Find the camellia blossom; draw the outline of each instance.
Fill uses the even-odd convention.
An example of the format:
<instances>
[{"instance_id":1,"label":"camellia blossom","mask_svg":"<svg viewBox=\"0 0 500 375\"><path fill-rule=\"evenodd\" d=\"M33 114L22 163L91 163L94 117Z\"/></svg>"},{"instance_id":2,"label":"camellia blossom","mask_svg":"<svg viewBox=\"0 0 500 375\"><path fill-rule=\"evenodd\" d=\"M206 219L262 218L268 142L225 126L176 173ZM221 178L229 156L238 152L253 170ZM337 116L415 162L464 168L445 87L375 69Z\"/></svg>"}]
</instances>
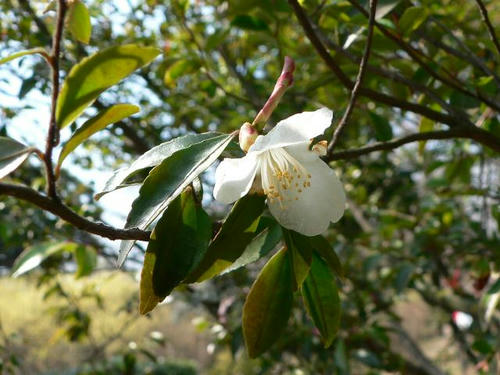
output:
<instances>
[{"instance_id":1,"label":"camellia blossom","mask_svg":"<svg viewBox=\"0 0 500 375\"><path fill-rule=\"evenodd\" d=\"M313 147L313 151L309 149L311 139L322 134L331 123L333 112L325 107L315 111L299 113L279 122L266 136L259 135L244 157L236 159L226 158L221 162L216 171L216 181L214 189L215 200L228 204L234 202L248 193L253 186L267 194L267 203L271 213L283 227L293 230L308 236L319 235L328 228L330 222L337 222L344 213L346 199L342 185L335 173L319 156L324 147Z\"/></svg>"}]
</instances>

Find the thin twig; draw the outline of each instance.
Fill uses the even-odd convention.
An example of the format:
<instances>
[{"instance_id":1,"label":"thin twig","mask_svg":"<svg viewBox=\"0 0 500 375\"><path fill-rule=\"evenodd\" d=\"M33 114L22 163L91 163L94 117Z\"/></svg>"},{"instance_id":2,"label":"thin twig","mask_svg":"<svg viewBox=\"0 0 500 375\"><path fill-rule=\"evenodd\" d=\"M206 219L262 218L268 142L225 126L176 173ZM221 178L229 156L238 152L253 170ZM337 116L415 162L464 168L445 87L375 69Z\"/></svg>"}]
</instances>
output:
<instances>
[{"instance_id":1,"label":"thin twig","mask_svg":"<svg viewBox=\"0 0 500 375\"><path fill-rule=\"evenodd\" d=\"M477 5L478 5L481 15L485 24L486 24L489 34L490 37L494 44L499 55L500 55L500 43L497 37L494 29L489 18L489 16L486 8L482 0L475 0Z\"/></svg>"},{"instance_id":2,"label":"thin twig","mask_svg":"<svg viewBox=\"0 0 500 375\"><path fill-rule=\"evenodd\" d=\"M347 108L342 117L334 133L331 141L328 147L328 153L331 153L338 142L349 120L355 105L366 70L371 48L377 2L377 0L370 0L369 5L370 11L368 31L364 53L360 63L357 77L353 88L351 92L351 96Z\"/></svg>"},{"instance_id":3,"label":"thin twig","mask_svg":"<svg viewBox=\"0 0 500 375\"><path fill-rule=\"evenodd\" d=\"M352 149L334 152L324 158L328 161L351 159L377 151L390 151L406 144L418 141L447 139L456 138L469 138L466 129L462 128L452 128L454 129L445 130L424 132L412 134L385 142L378 142L370 145L355 149Z\"/></svg>"},{"instance_id":4,"label":"thin twig","mask_svg":"<svg viewBox=\"0 0 500 375\"><path fill-rule=\"evenodd\" d=\"M102 223L93 222L79 215L59 200L52 199L26 186L3 183L0 183L0 195L11 196L31 203L59 217L81 230L114 240L119 239L131 239L136 240L149 241L150 232L141 230L135 228L129 229L118 229Z\"/></svg>"},{"instance_id":5,"label":"thin twig","mask_svg":"<svg viewBox=\"0 0 500 375\"><path fill-rule=\"evenodd\" d=\"M56 29L54 33L51 57L50 59L52 71L52 91L51 110L48 134L46 142L45 159L47 186L47 195L53 199L57 200L56 181L53 168L52 157L53 148L59 143L59 130L58 125L56 122L56 114L57 102L59 94L59 64L61 41L63 33L65 13L66 13L66 0L59 0L58 4L56 24Z\"/></svg>"}]
</instances>

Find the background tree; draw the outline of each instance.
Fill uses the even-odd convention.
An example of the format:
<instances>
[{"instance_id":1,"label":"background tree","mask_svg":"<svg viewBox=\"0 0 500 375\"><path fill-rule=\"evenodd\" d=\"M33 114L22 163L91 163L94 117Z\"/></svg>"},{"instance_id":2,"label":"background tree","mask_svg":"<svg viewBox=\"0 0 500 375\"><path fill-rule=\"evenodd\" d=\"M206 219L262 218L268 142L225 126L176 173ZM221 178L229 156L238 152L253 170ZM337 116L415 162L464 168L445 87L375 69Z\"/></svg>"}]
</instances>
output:
<instances>
[{"instance_id":1,"label":"background tree","mask_svg":"<svg viewBox=\"0 0 500 375\"><path fill-rule=\"evenodd\" d=\"M2 266L9 270L19 252L32 245L65 241L95 249L100 256L108 259L117 249L100 238L148 240L149 232L99 225L103 209L93 200L95 177L82 178L81 170L110 172L131 162L154 146L181 135L214 131L230 133L255 117L272 90L286 55L296 62L294 82L271 117L270 124L295 113L325 106L334 110L338 117L324 136L330 143L325 159L340 175L349 201L345 217L328 231L326 236L343 264L345 278L339 283L343 313L337 338L330 349L323 349L297 297L287 331L259 361L261 372L285 371L285 358L296 358L288 366L312 373L387 371L434 374L443 372L439 357L428 353L404 329L405 313L398 308L400 300L417 296L432 308L437 333L446 326L451 329L450 338L468 365L486 373L498 371L499 323L497 304L499 296L499 169L500 49L496 27L500 20L500 12L495 1L338 1L208 1L130 2L86 1L93 27L88 46L80 41L86 34L70 33L72 2L58 1L54 10L43 13L46 3L8 0L1 3L2 58L30 48L44 48L43 56L31 55L1 66L3 104L0 132L28 145L41 161L32 156L0 183L0 245ZM117 103L134 103L142 108L138 115L121 119L86 141L67 161L57 182L51 153L59 153L54 109L48 99L73 66L98 50L131 43L162 48L163 55L100 95L84 115L84 120ZM244 298L262 265L261 261L214 280L218 298L206 300L188 286L183 290L189 303L202 303L228 333L219 345L230 345L236 356L242 345L240 321ZM224 208L211 200L212 173L202 175L205 207L215 221L224 216ZM67 254L44 265L48 275L65 268ZM31 107L46 114L43 123L23 124ZM467 329L458 324L456 311L466 312L474 321ZM47 143L28 133L36 127L48 132ZM1 168L13 159L2 144L0 155ZM74 123L61 131L60 139L66 141L77 128ZM13 86L19 86L18 100L11 100ZM141 250L131 254L142 262Z\"/></svg>"}]
</instances>

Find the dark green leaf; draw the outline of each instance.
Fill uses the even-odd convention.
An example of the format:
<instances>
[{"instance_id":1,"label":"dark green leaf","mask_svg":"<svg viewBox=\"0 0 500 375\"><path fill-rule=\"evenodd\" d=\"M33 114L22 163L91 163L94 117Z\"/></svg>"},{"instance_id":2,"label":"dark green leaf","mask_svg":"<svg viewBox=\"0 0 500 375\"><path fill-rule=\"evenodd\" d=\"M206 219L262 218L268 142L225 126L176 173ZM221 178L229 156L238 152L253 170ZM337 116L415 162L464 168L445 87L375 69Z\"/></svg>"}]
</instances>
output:
<instances>
[{"instance_id":1,"label":"dark green leaf","mask_svg":"<svg viewBox=\"0 0 500 375\"><path fill-rule=\"evenodd\" d=\"M116 104L102 111L97 115L88 120L80 127L78 129L64 145L60 154L57 166L59 169L66 157L77 147L84 141L91 136L108 125L119 121L126 117L138 112L140 109L138 106L129 104Z\"/></svg>"},{"instance_id":2,"label":"dark green leaf","mask_svg":"<svg viewBox=\"0 0 500 375\"><path fill-rule=\"evenodd\" d=\"M243 333L247 350L250 357L254 358L266 351L280 336L285 328L290 315L293 301L292 278L292 271L291 260L287 253L287 249L283 248L270 259L257 278L247 296L243 309L242 323Z\"/></svg>"},{"instance_id":3,"label":"dark green leaf","mask_svg":"<svg viewBox=\"0 0 500 375\"><path fill-rule=\"evenodd\" d=\"M35 86L38 81L38 79L34 76L32 76L28 78L23 80L22 84L19 91L18 96L19 99L23 99Z\"/></svg>"},{"instance_id":4,"label":"dark green leaf","mask_svg":"<svg viewBox=\"0 0 500 375\"><path fill-rule=\"evenodd\" d=\"M487 294L494 294L500 292L500 279L499 279L488 289Z\"/></svg>"},{"instance_id":5,"label":"dark green leaf","mask_svg":"<svg viewBox=\"0 0 500 375\"><path fill-rule=\"evenodd\" d=\"M414 6L416 7L411 7L407 8L401 17L399 21L399 28L402 34L405 35L409 34L413 31L417 29L426 19L428 15L427 10L423 7Z\"/></svg>"},{"instance_id":6,"label":"dark green leaf","mask_svg":"<svg viewBox=\"0 0 500 375\"><path fill-rule=\"evenodd\" d=\"M309 272L312 258L312 248L308 237L306 237L294 231L283 229L284 237L292 261L293 279L294 291L298 290L302 285Z\"/></svg>"},{"instance_id":7,"label":"dark green leaf","mask_svg":"<svg viewBox=\"0 0 500 375\"><path fill-rule=\"evenodd\" d=\"M200 282L215 276L219 274L227 268L243 254L247 246L255 236L261 215L265 207L265 195L248 194L236 202L221 228L210 245L204 257L196 269L187 277L187 282Z\"/></svg>"},{"instance_id":8,"label":"dark green leaf","mask_svg":"<svg viewBox=\"0 0 500 375\"><path fill-rule=\"evenodd\" d=\"M188 185L200 174L208 168L218 157L226 147L234 135L220 135L189 146L174 153L151 171L143 184L128 216L126 226L128 228L136 227L146 229ZM122 241L118 262L121 266L133 245L134 241Z\"/></svg>"},{"instance_id":9,"label":"dark green leaf","mask_svg":"<svg viewBox=\"0 0 500 375\"><path fill-rule=\"evenodd\" d=\"M393 134L392 129L388 120L383 117L372 112L369 113L369 114L374 126L376 139L379 141L387 141L393 138Z\"/></svg>"},{"instance_id":10,"label":"dark green leaf","mask_svg":"<svg viewBox=\"0 0 500 375\"><path fill-rule=\"evenodd\" d=\"M33 149L27 147L21 143L7 137L0 137L0 179L4 177L19 167L26 159L33 150Z\"/></svg>"},{"instance_id":11,"label":"dark green leaf","mask_svg":"<svg viewBox=\"0 0 500 375\"><path fill-rule=\"evenodd\" d=\"M337 276L342 278L344 275L342 265L336 253L333 249L328 241L324 237L320 236L316 236L310 238L311 245L318 254L324 259L331 269Z\"/></svg>"},{"instance_id":12,"label":"dark green leaf","mask_svg":"<svg viewBox=\"0 0 500 375\"><path fill-rule=\"evenodd\" d=\"M244 251L239 258L220 274L226 274L258 260L266 255L278 245L282 237L282 233L280 225L273 221L256 236L246 247ZM261 219L262 224L263 219Z\"/></svg>"},{"instance_id":13,"label":"dark green leaf","mask_svg":"<svg viewBox=\"0 0 500 375\"><path fill-rule=\"evenodd\" d=\"M128 167L120 169L114 172L112 176L106 183L102 191L95 195L95 199L98 200L104 195L119 188L130 176L142 170L156 166L175 152L207 139L221 135L218 133L204 133L202 134L190 134L170 140L152 148L137 159Z\"/></svg>"},{"instance_id":14,"label":"dark green leaf","mask_svg":"<svg viewBox=\"0 0 500 375\"><path fill-rule=\"evenodd\" d=\"M160 53L159 49L152 47L143 47L138 45L130 44L131 45L116 46L98 52L84 59L72 68L63 84L57 105L56 117L58 126L62 128L68 125L72 122L104 91L122 80L136 70L149 63Z\"/></svg>"},{"instance_id":15,"label":"dark green leaf","mask_svg":"<svg viewBox=\"0 0 500 375\"><path fill-rule=\"evenodd\" d=\"M68 29L75 38L76 39L81 42L87 44L89 43L92 29L91 24L89 12L87 8L83 2L79 0L75 0L70 3L68 9L67 18L66 20Z\"/></svg>"},{"instance_id":16,"label":"dark green leaf","mask_svg":"<svg viewBox=\"0 0 500 375\"><path fill-rule=\"evenodd\" d=\"M326 263L317 255L313 253L311 267L308 277L305 280L302 286L302 293L305 305L309 315L320 332L326 347L330 346L336 335L340 325L340 317L341 309L340 300L334 274Z\"/></svg>"},{"instance_id":17,"label":"dark green leaf","mask_svg":"<svg viewBox=\"0 0 500 375\"><path fill-rule=\"evenodd\" d=\"M269 29L269 27L265 21L259 18L248 15L238 15L233 18L231 25L245 30L260 31L265 31Z\"/></svg>"},{"instance_id":18,"label":"dark green leaf","mask_svg":"<svg viewBox=\"0 0 500 375\"><path fill-rule=\"evenodd\" d=\"M211 233L211 223L207 214L197 203L192 189L188 188L179 196L173 200L156 225L146 252L146 258L141 283L141 297L140 310L143 315L155 306L151 306L154 302L163 300L181 282L200 260L207 249Z\"/></svg>"}]
</instances>

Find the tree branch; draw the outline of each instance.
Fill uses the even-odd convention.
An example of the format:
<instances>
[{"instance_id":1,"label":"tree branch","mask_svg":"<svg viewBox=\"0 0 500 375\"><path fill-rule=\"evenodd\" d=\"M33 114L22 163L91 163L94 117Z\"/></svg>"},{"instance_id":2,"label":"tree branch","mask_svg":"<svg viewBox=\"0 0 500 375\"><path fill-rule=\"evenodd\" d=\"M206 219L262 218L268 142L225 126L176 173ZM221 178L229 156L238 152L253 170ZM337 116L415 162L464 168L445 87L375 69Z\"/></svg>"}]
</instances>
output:
<instances>
[{"instance_id":1,"label":"tree branch","mask_svg":"<svg viewBox=\"0 0 500 375\"><path fill-rule=\"evenodd\" d=\"M59 130L58 125L56 122L56 110L59 91L59 64L61 41L63 32L66 9L66 0L59 0L58 5L56 23L56 29L53 38L51 58L50 59L52 71L52 89L51 112L49 124L49 128L47 136L45 154L45 160L47 184L47 193L52 199L57 199L56 184L56 180L53 167L52 158L53 147L55 147L59 142Z\"/></svg>"},{"instance_id":2,"label":"tree branch","mask_svg":"<svg viewBox=\"0 0 500 375\"><path fill-rule=\"evenodd\" d=\"M500 55L500 43L497 37L494 29L489 18L487 10L482 0L475 0L477 5L478 5L481 15L485 24L486 24L490 37L494 44L499 55Z\"/></svg>"},{"instance_id":3,"label":"tree branch","mask_svg":"<svg viewBox=\"0 0 500 375\"><path fill-rule=\"evenodd\" d=\"M366 70L371 48L375 16L377 4L377 0L370 0L369 4L370 12L368 30L367 38L364 53L360 63L357 77L353 88L351 92L351 96L347 108L342 117L334 133L330 143L328 146L328 153L331 153L337 144L350 118L356 102Z\"/></svg>"},{"instance_id":4,"label":"tree branch","mask_svg":"<svg viewBox=\"0 0 500 375\"><path fill-rule=\"evenodd\" d=\"M141 230L135 228L129 229L120 229L112 227L103 223L99 223L93 222L79 215L64 204L58 199L53 199L25 186L4 183L0 183L0 195L11 196L31 203L59 217L81 230L113 240L120 239L136 240L149 241L150 232Z\"/></svg>"},{"instance_id":5,"label":"tree branch","mask_svg":"<svg viewBox=\"0 0 500 375\"><path fill-rule=\"evenodd\" d=\"M325 161L343 160L356 158L363 155L378 151L390 151L406 144L418 141L457 138L470 138L466 128L454 128L448 130L432 131L413 134L385 142L379 142L366 146L360 148L334 152L325 157Z\"/></svg>"}]
</instances>

